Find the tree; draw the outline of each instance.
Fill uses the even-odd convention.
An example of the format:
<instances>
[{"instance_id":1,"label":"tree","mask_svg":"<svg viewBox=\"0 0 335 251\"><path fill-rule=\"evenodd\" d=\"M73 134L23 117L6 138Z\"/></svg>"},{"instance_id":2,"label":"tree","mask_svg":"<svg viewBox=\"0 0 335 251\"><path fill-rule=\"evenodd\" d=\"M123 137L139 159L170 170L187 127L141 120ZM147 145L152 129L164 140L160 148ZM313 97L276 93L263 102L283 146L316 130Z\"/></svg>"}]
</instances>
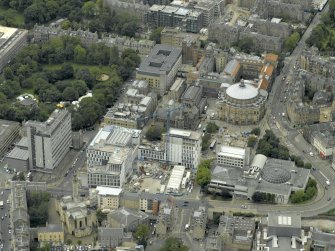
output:
<instances>
[{"instance_id":1,"label":"tree","mask_svg":"<svg viewBox=\"0 0 335 251\"><path fill-rule=\"evenodd\" d=\"M66 101L72 101L70 102L77 100L79 98L79 94L78 93L73 87L70 86L65 88L62 94L62 99Z\"/></svg>"},{"instance_id":2,"label":"tree","mask_svg":"<svg viewBox=\"0 0 335 251\"><path fill-rule=\"evenodd\" d=\"M162 248L159 249L159 251L188 251L189 249L188 247L184 245L181 239L174 237L170 237L166 239L164 244Z\"/></svg>"},{"instance_id":3,"label":"tree","mask_svg":"<svg viewBox=\"0 0 335 251\"><path fill-rule=\"evenodd\" d=\"M211 177L211 170L203 167L198 167L196 175L196 180L197 184L198 184L203 187L210 183Z\"/></svg>"},{"instance_id":4,"label":"tree","mask_svg":"<svg viewBox=\"0 0 335 251\"><path fill-rule=\"evenodd\" d=\"M50 194L48 192L42 191L35 192L32 191L27 193L27 199L28 211L30 222L31 227L34 227L45 226L46 223L48 219L48 207L50 198Z\"/></svg>"},{"instance_id":5,"label":"tree","mask_svg":"<svg viewBox=\"0 0 335 251\"><path fill-rule=\"evenodd\" d=\"M96 13L97 10L95 2L91 1L87 1L89 2L85 2L82 8L82 12L85 17L93 17Z\"/></svg>"},{"instance_id":6,"label":"tree","mask_svg":"<svg viewBox=\"0 0 335 251\"><path fill-rule=\"evenodd\" d=\"M215 123L213 122L209 122L206 127L206 128L207 133L215 133L219 130L219 126Z\"/></svg>"},{"instance_id":7,"label":"tree","mask_svg":"<svg viewBox=\"0 0 335 251\"><path fill-rule=\"evenodd\" d=\"M253 46L253 42L252 38L248 37L244 37L246 38L243 38L238 41L237 46L240 50L244 52L249 53L251 52Z\"/></svg>"},{"instance_id":8,"label":"tree","mask_svg":"<svg viewBox=\"0 0 335 251\"><path fill-rule=\"evenodd\" d=\"M312 167L312 164L310 163L305 163L304 168L309 169L313 168Z\"/></svg>"},{"instance_id":9,"label":"tree","mask_svg":"<svg viewBox=\"0 0 335 251\"><path fill-rule=\"evenodd\" d=\"M252 201L256 203L259 203L263 201L263 193L259 192L256 191L252 196Z\"/></svg>"},{"instance_id":10,"label":"tree","mask_svg":"<svg viewBox=\"0 0 335 251\"><path fill-rule=\"evenodd\" d=\"M296 46L298 42L300 39L300 34L297 32L293 32L287 39L286 37L285 44L284 42L285 46L285 47L287 51L292 52Z\"/></svg>"},{"instance_id":11,"label":"tree","mask_svg":"<svg viewBox=\"0 0 335 251\"><path fill-rule=\"evenodd\" d=\"M18 180L21 181L25 181L26 179L25 174L22 172L20 172L18 176Z\"/></svg>"},{"instance_id":12,"label":"tree","mask_svg":"<svg viewBox=\"0 0 335 251\"><path fill-rule=\"evenodd\" d=\"M210 145L210 143L211 135L207 133L206 132L202 138L202 151L204 151L208 149Z\"/></svg>"},{"instance_id":13,"label":"tree","mask_svg":"<svg viewBox=\"0 0 335 251\"><path fill-rule=\"evenodd\" d=\"M103 213L101 209L98 209L96 213L97 220L100 226L101 226L101 223L105 220L107 219L107 214Z\"/></svg>"},{"instance_id":14,"label":"tree","mask_svg":"<svg viewBox=\"0 0 335 251\"><path fill-rule=\"evenodd\" d=\"M250 147L254 147L255 146L257 142L257 138L254 136L250 136L248 139L247 146Z\"/></svg>"},{"instance_id":15,"label":"tree","mask_svg":"<svg viewBox=\"0 0 335 251\"><path fill-rule=\"evenodd\" d=\"M134 233L134 239L135 237L138 241L138 244L146 246L147 245L147 241L149 237L149 233L150 231L148 225L143 224L139 224L141 225L138 225L135 232Z\"/></svg>"},{"instance_id":16,"label":"tree","mask_svg":"<svg viewBox=\"0 0 335 251\"><path fill-rule=\"evenodd\" d=\"M161 126L157 125L153 126L152 126L147 130L146 135L146 139L150 141L157 141L161 140L163 129Z\"/></svg>"},{"instance_id":17,"label":"tree","mask_svg":"<svg viewBox=\"0 0 335 251\"><path fill-rule=\"evenodd\" d=\"M261 131L259 127L255 128L251 130L251 134L253 134L259 136Z\"/></svg>"},{"instance_id":18,"label":"tree","mask_svg":"<svg viewBox=\"0 0 335 251\"><path fill-rule=\"evenodd\" d=\"M86 63L86 49L81 46L82 45L77 45L74 49L74 61L77 63Z\"/></svg>"},{"instance_id":19,"label":"tree","mask_svg":"<svg viewBox=\"0 0 335 251\"><path fill-rule=\"evenodd\" d=\"M162 43L161 42L161 33L163 29L163 27L156 27L158 28L154 29L150 35L150 38L149 39L154 41L158 44Z\"/></svg>"},{"instance_id":20,"label":"tree","mask_svg":"<svg viewBox=\"0 0 335 251\"><path fill-rule=\"evenodd\" d=\"M71 239L67 239L66 241L66 245L71 245L72 244L72 240Z\"/></svg>"},{"instance_id":21,"label":"tree","mask_svg":"<svg viewBox=\"0 0 335 251\"><path fill-rule=\"evenodd\" d=\"M80 241L79 239L77 242L78 245L81 245L82 243L81 239Z\"/></svg>"}]
</instances>

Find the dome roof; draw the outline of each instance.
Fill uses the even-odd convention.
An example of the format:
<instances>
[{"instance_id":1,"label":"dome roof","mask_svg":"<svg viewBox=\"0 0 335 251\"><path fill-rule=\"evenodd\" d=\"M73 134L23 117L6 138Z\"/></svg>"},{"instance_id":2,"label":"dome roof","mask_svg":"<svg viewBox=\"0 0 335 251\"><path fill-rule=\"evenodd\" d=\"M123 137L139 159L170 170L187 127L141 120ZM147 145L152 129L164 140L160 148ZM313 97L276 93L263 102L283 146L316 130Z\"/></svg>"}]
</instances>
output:
<instances>
[{"instance_id":1,"label":"dome roof","mask_svg":"<svg viewBox=\"0 0 335 251\"><path fill-rule=\"evenodd\" d=\"M241 83L234 84L227 88L226 93L226 94L232 98L236 99L245 100L252 99L258 96L258 89L255 87L249 84L244 84L243 80L241 80Z\"/></svg>"},{"instance_id":2,"label":"dome roof","mask_svg":"<svg viewBox=\"0 0 335 251\"><path fill-rule=\"evenodd\" d=\"M262 169L261 173L261 177L266 181L270 183L279 184L287 182L291 179L291 174L288 170L276 167L268 167L270 168L266 168Z\"/></svg>"}]
</instances>

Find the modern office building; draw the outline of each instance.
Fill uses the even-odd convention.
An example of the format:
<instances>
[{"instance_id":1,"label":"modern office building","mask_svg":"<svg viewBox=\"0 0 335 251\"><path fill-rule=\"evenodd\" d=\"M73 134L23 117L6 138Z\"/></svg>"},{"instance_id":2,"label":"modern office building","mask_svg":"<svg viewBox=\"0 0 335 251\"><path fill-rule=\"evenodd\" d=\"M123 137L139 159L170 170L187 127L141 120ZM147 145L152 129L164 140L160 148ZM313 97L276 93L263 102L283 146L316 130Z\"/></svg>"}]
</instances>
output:
<instances>
[{"instance_id":1,"label":"modern office building","mask_svg":"<svg viewBox=\"0 0 335 251\"><path fill-rule=\"evenodd\" d=\"M137 70L136 75L136 79L141 80L146 80L149 84L149 88L154 91L162 95L170 88L176 78L177 72L182 63L182 49L180 48L164 45L156 45L151 52L149 56L144 59Z\"/></svg>"},{"instance_id":2,"label":"modern office building","mask_svg":"<svg viewBox=\"0 0 335 251\"><path fill-rule=\"evenodd\" d=\"M182 7L166 5L155 5L157 4L151 6L148 12L145 16L145 20L150 26L155 27L180 27L186 32L198 33L204 25L203 20L203 14L201 11L188 9Z\"/></svg>"},{"instance_id":3,"label":"modern office building","mask_svg":"<svg viewBox=\"0 0 335 251\"><path fill-rule=\"evenodd\" d=\"M27 129L28 146L29 156L29 162L30 168L53 169L60 163L67 153L72 143L71 118L71 114L65 109L56 109L50 116L47 121L43 122L33 121L27 121L25 125Z\"/></svg>"},{"instance_id":4,"label":"modern office building","mask_svg":"<svg viewBox=\"0 0 335 251\"><path fill-rule=\"evenodd\" d=\"M99 131L88 147L86 152L87 156L88 174L88 183L89 187L102 186L121 187L125 183L126 179L132 172L132 164L137 155L138 147L140 140L141 131L139 130L125 128L113 125L114 126L106 126Z\"/></svg>"},{"instance_id":5,"label":"modern office building","mask_svg":"<svg viewBox=\"0 0 335 251\"><path fill-rule=\"evenodd\" d=\"M4 120L0 120L0 143L1 141L0 148L0 158L2 158L9 149L13 143L15 139L19 136L20 123L12 121Z\"/></svg>"},{"instance_id":6,"label":"modern office building","mask_svg":"<svg viewBox=\"0 0 335 251\"><path fill-rule=\"evenodd\" d=\"M138 158L144 160L156 160L162 162L167 162L167 159L170 164L173 164L185 166L186 169L191 169L195 170L200 163L201 149L201 144L202 140L201 135L199 132L192 131L173 128L170 128L169 139L169 143L167 148L166 136L167 137L166 133L163 136L163 143L159 145L149 144L139 146Z\"/></svg>"},{"instance_id":7,"label":"modern office building","mask_svg":"<svg viewBox=\"0 0 335 251\"><path fill-rule=\"evenodd\" d=\"M27 45L27 42L28 32L29 31L20 29L8 27L0 26L0 71L2 71L5 66L18 54L23 47Z\"/></svg>"},{"instance_id":8,"label":"modern office building","mask_svg":"<svg viewBox=\"0 0 335 251\"><path fill-rule=\"evenodd\" d=\"M248 164L249 160L249 150L244 148L234 147L223 145L217 154L217 164L222 166L231 167L243 168Z\"/></svg>"}]
</instances>

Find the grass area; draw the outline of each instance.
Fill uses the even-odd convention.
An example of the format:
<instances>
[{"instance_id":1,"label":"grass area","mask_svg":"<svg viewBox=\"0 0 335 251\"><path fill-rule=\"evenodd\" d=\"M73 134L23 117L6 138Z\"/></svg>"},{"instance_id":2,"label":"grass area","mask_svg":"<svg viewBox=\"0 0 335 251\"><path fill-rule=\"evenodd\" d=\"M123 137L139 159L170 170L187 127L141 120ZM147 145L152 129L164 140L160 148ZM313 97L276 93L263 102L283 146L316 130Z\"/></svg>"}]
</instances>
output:
<instances>
[{"instance_id":1,"label":"grass area","mask_svg":"<svg viewBox=\"0 0 335 251\"><path fill-rule=\"evenodd\" d=\"M111 71L111 67L110 66L106 66L88 65L80 64L69 62L72 65L75 70L80 69L89 69L91 73L95 75L96 76L103 74L105 74L110 75ZM56 70L60 69L62 64L48 64L43 66L44 69L52 70Z\"/></svg>"},{"instance_id":2,"label":"grass area","mask_svg":"<svg viewBox=\"0 0 335 251\"><path fill-rule=\"evenodd\" d=\"M14 9L12 14L13 22L11 25L11 26L20 27L24 27L25 25L24 21L24 17L23 14L20 13L15 10ZM5 16L7 11L8 11L8 9L1 7L0 8L0 16Z\"/></svg>"}]
</instances>

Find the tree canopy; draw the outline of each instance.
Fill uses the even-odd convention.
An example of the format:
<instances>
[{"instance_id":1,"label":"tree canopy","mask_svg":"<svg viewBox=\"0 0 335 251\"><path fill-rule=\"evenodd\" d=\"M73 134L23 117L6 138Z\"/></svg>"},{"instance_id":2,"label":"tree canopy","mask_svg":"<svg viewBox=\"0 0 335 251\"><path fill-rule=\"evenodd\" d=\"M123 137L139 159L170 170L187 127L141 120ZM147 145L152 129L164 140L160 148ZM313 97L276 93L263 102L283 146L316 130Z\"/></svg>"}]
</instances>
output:
<instances>
[{"instance_id":1,"label":"tree canopy","mask_svg":"<svg viewBox=\"0 0 335 251\"><path fill-rule=\"evenodd\" d=\"M159 251L188 251L189 249L188 247L184 245L181 239L174 237L170 237L166 239L164 244L162 248L159 249Z\"/></svg>"},{"instance_id":2,"label":"tree canopy","mask_svg":"<svg viewBox=\"0 0 335 251\"><path fill-rule=\"evenodd\" d=\"M147 244L147 239L148 241L150 231L148 225L143 224L139 224L141 225L138 225L134 233L134 238L138 240L138 244L146 246Z\"/></svg>"},{"instance_id":3,"label":"tree canopy","mask_svg":"<svg viewBox=\"0 0 335 251\"><path fill-rule=\"evenodd\" d=\"M203 187L210 183L211 177L211 164L212 160L202 160L199 165L197 169L196 177L195 179L197 183L198 184Z\"/></svg>"},{"instance_id":4,"label":"tree canopy","mask_svg":"<svg viewBox=\"0 0 335 251\"><path fill-rule=\"evenodd\" d=\"M0 16L0 21L3 18L5 25L15 26L17 23L14 17L23 14L25 26L30 29L35 24L42 24L47 23L57 18L67 18L63 28L69 28L76 29L80 28L84 30L90 29L91 32L111 32L133 37L139 28L140 26L140 20L134 15L129 14L125 12L119 12L111 11L109 7L104 7L102 0L95 1L65 0L0 0L0 6L6 9L5 14Z\"/></svg>"},{"instance_id":5,"label":"tree canopy","mask_svg":"<svg viewBox=\"0 0 335 251\"><path fill-rule=\"evenodd\" d=\"M48 220L48 209L50 197L50 193L43 191L31 191L27 193L27 200L28 212L30 220L30 226L33 227L44 227L46 223Z\"/></svg>"},{"instance_id":6,"label":"tree canopy","mask_svg":"<svg viewBox=\"0 0 335 251\"><path fill-rule=\"evenodd\" d=\"M307 201L313 198L317 193L317 185L316 181L310 178L307 183L306 188L305 190L299 190L292 193L290 199L291 203L296 204L302 203Z\"/></svg>"},{"instance_id":7,"label":"tree canopy","mask_svg":"<svg viewBox=\"0 0 335 251\"><path fill-rule=\"evenodd\" d=\"M265 134L262 139L259 140L258 145L256 152L258 154L262 154L268 157L280 159L288 160L290 156L289 157L289 152L287 148L279 143L279 140L274 134L271 130L266 130Z\"/></svg>"},{"instance_id":8,"label":"tree canopy","mask_svg":"<svg viewBox=\"0 0 335 251\"><path fill-rule=\"evenodd\" d=\"M72 126L74 130L92 126L105 112L106 108L111 106L114 102L118 91L124 80L128 78L141 61L136 52L130 49L123 51L120 56L117 48L109 48L101 44L88 46L86 48L79 39L71 37L62 37L52 39L46 43L42 44L31 44L21 50L17 57L5 68L0 78L3 84L0 85L0 118L18 121L29 120L27 119L45 121L58 102L63 101L71 102L86 94L89 89L92 90L93 98L86 98L81 101L78 108L74 107L69 108L72 113ZM23 106L20 102L15 99L18 95L27 91L33 93L39 102L32 106ZM108 72L109 80L102 82L97 81L96 78L97 73L92 70L94 65L102 67L108 67Z\"/></svg>"}]
</instances>

